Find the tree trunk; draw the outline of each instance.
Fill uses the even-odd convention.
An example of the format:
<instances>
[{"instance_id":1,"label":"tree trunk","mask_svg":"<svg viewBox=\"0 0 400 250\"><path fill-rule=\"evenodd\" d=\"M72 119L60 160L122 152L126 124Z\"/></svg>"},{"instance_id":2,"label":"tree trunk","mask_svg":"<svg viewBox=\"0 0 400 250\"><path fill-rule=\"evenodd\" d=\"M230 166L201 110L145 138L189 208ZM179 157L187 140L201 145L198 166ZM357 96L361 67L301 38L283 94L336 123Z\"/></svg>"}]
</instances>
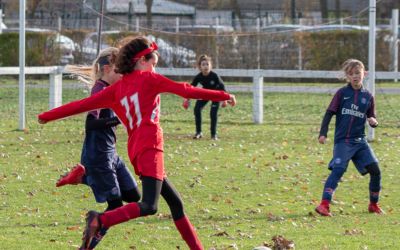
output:
<instances>
[{"instance_id":1,"label":"tree trunk","mask_svg":"<svg viewBox=\"0 0 400 250\"><path fill-rule=\"evenodd\" d=\"M322 19L327 19L328 17L328 9L327 0L320 0L320 5L321 15Z\"/></svg>"},{"instance_id":2,"label":"tree trunk","mask_svg":"<svg viewBox=\"0 0 400 250\"><path fill-rule=\"evenodd\" d=\"M151 10L153 2L153 0L147 0L145 1L146 7L146 13L147 27L151 29L152 27L152 14Z\"/></svg>"},{"instance_id":3,"label":"tree trunk","mask_svg":"<svg viewBox=\"0 0 400 250\"><path fill-rule=\"evenodd\" d=\"M296 4L295 0L291 0L291 16L292 24L295 24L296 22Z\"/></svg>"},{"instance_id":4,"label":"tree trunk","mask_svg":"<svg viewBox=\"0 0 400 250\"><path fill-rule=\"evenodd\" d=\"M341 11L340 0L335 0L335 15L336 19L340 19L341 17Z\"/></svg>"},{"instance_id":5,"label":"tree trunk","mask_svg":"<svg viewBox=\"0 0 400 250\"><path fill-rule=\"evenodd\" d=\"M29 19L33 19L37 8L39 5L41 1L42 0L31 0L33 1L29 1L27 7L27 16Z\"/></svg>"},{"instance_id":6,"label":"tree trunk","mask_svg":"<svg viewBox=\"0 0 400 250\"><path fill-rule=\"evenodd\" d=\"M241 10L240 8L237 0L231 0L231 3L235 17L237 17L239 19L240 29L243 29L244 27L244 25L242 17ZM235 21L234 19L233 21ZM233 24L232 26L234 26Z\"/></svg>"}]
</instances>

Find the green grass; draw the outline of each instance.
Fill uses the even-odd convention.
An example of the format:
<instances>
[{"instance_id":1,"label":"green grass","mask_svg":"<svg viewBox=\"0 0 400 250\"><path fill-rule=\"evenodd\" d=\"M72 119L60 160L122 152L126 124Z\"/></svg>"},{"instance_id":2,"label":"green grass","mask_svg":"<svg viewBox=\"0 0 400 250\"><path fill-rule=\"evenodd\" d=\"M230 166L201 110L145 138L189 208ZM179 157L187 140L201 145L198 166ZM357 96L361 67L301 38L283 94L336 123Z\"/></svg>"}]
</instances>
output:
<instances>
[{"instance_id":1,"label":"green grass","mask_svg":"<svg viewBox=\"0 0 400 250\"><path fill-rule=\"evenodd\" d=\"M170 95L162 95L162 125L165 135L165 166L169 177L181 194L186 212L195 226L206 249L251 249L271 240L274 235L281 235L295 242L296 249L398 249L400 244L397 237L400 233L400 185L398 179L400 175L400 136L399 127L400 107L399 96L391 95L377 96L377 108L380 126L376 131L376 140L371 144L381 162L383 186L381 204L387 215L379 216L367 213L369 178L358 175L351 163L335 195L335 203L332 207L333 218L318 217L313 211L320 199L323 183L329 173L326 167L332 153L332 139L325 145L317 144L317 136L322 116L332 96L324 94L288 94L266 93L264 103L264 125L255 125L252 121L252 94L237 94L238 107L221 109L218 129L221 140L216 142L209 140L209 105L204 110L204 139L197 141L191 139L194 129L193 113L181 109L181 98ZM0 234L1 249L75 249L79 245L84 223L84 215L89 208L100 211L105 208L105 204L96 204L89 188L83 185L54 188L58 176L79 161L83 138L84 114L41 126L36 121L36 115L48 109L48 89L28 89L26 98L27 110L27 130L18 132L18 93L16 88L0 88L0 109L2 116L0 127ZM97 249L177 249L187 249L170 219L163 215L170 215L165 202L161 199L157 216L136 219L113 227ZM118 128L118 152L127 163L126 136L123 128ZM71 90L63 89L64 102L87 96L82 90ZM330 138L335 125L331 124Z\"/></svg>"}]
</instances>

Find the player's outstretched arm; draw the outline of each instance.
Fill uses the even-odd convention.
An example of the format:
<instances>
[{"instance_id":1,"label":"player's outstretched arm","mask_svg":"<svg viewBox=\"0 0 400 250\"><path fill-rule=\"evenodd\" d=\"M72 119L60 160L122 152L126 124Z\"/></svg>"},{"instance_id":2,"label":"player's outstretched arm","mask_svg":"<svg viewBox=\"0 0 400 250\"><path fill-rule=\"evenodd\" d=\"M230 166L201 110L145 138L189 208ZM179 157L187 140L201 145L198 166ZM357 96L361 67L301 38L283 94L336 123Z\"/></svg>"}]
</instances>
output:
<instances>
[{"instance_id":1,"label":"player's outstretched arm","mask_svg":"<svg viewBox=\"0 0 400 250\"><path fill-rule=\"evenodd\" d=\"M110 108L113 100L113 96L111 90L114 85L113 85L89 97L74 101L71 102L50 110L42 113L38 115L38 119L39 123L43 124L51 121L59 119L78 114L84 112L96 109L103 108Z\"/></svg>"},{"instance_id":2,"label":"player's outstretched arm","mask_svg":"<svg viewBox=\"0 0 400 250\"><path fill-rule=\"evenodd\" d=\"M212 101L217 102L221 101L230 100L229 94L224 91L220 90L212 90L200 88L195 87L188 83L182 82L176 82L161 75L156 73L151 73L149 79L157 89L158 93L172 93L180 96L187 99L199 99Z\"/></svg>"}]
</instances>

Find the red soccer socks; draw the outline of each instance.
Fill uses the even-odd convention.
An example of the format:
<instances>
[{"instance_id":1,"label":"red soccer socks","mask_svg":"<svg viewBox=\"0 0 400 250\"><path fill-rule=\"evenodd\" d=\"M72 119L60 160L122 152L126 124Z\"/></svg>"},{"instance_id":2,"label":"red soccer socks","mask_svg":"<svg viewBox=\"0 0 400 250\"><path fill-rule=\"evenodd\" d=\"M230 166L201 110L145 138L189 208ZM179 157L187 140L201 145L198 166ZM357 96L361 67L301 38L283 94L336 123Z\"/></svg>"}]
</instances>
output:
<instances>
[{"instance_id":1,"label":"red soccer socks","mask_svg":"<svg viewBox=\"0 0 400 250\"><path fill-rule=\"evenodd\" d=\"M137 203L132 202L134 203L129 203L123 206L110 211L104 212L104 213L100 215L100 219L104 226L104 227L108 228L117 224L136 218L140 216L140 208Z\"/></svg>"},{"instance_id":2,"label":"red soccer socks","mask_svg":"<svg viewBox=\"0 0 400 250\"><path fill-rule=\"evenodd\" d=\"M176 226L182 237L185 241L191 250L202 250L204 249L200 241L197 236L196 232L194 228L187 217L185 216L175 221L174 222Z\"/></svg>"}]
</instances>

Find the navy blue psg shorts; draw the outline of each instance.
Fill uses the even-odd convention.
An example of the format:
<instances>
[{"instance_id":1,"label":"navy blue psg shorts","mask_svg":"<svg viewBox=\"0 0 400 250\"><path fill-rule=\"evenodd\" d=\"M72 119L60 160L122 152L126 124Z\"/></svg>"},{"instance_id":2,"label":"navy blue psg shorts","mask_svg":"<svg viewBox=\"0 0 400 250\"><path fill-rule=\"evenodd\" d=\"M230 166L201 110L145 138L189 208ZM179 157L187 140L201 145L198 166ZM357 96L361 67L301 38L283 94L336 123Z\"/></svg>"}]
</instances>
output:
<instances>
[{"instance_id":1,"label":"navy blue psg shorts","mask_svg":"<svg viewBox=\"0 0 400 250\"><path fill-rule=\"evenodd\" d=\"M102 164L90 165L85 165L86 172L87 178L87 183L91 188L94 194L95 198L97 202L101 203L121 197L121 190L126 191L132 190L137 187L137 183L125 164L122 160L118 155L114 154L114 156L109 158L110 160Z\"/></svg>"},{"instance_id":2,"label":"navy blue psg shorts","mask_svg":"<svg viewBox=\"0 0 400 250\"><path fill-rule=\"evenodd\" d=\"M328 168L331 170L334 168L342 168L347 169L349 161L352 160L359 173L363 175L367 174L367 170L365 167L374 163L379 163L372 149L364 138L363 139L358 142L346 143L345 142L337 143L334 146L333 153L333 157L329 164Z\"/></svg>"}]
</instances>

